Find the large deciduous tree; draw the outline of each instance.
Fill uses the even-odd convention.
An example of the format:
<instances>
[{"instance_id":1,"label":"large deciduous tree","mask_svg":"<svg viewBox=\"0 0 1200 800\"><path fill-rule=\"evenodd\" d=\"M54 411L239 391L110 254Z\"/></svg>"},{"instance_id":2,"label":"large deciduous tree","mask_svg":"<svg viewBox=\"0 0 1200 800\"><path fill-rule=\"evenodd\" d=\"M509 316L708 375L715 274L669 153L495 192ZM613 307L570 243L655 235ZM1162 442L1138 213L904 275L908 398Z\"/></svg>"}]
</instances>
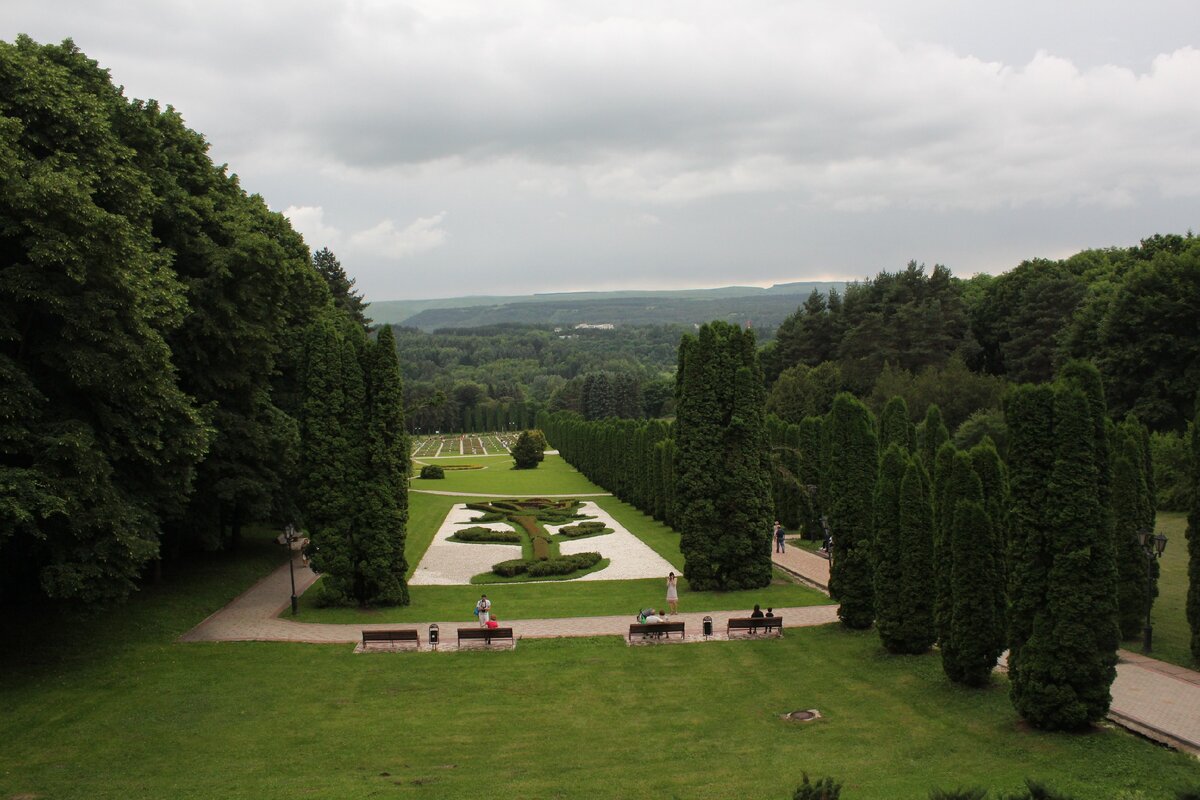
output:
<instances>
[{"instance_id":1,"label":"large deciduous tree","mask_svg":"<svg viewBox=\"0 0 1200 800\"><path fill-rule=\"evenodd\" d=\"M145 563L157 556L163 521L182 512L196 466L211 438L202 415L179 386L167 340L187 312L186 292L153 238L153 213L157 203L149 178L138 166L137 152L119 133L130 107L104 71L69 42L42 47L23 35L12 44L0 43L0 498L0 595L35 595L92 600L121 597L133 589Z\"/></svg>"},{"instance_id":2,"label":"large deciduous tree","mask_svg":"<svg viewBox=\"0 0 1200 800\"><path fill-rule=\"evenodd\" d=\"M697 336L684 336L679 349L674 458L674 524L681 534L681 547L685 560L685 573L692 589L741 589L767 586L771 573L770 539L772 512L770 465L764 432L764 392L753 332L720 321L701 326Z\"/></svg>"},{"instance_id":3,"label":"large deciduous tree","mask_svg":"<svg viewBox=\"0 0 1200 800\"><path fill-rule=\"evenodd\" d=\"M873 494L878 471L878 446L872 414L865 405L848 393L842 393L835 398L828 424L830 447L828 517L833 539L833 550L830 572L830 592L839 602L839 618L849 628L868 628L874 618L874 592L871 555Z\"/></svg>"}]
</instances>

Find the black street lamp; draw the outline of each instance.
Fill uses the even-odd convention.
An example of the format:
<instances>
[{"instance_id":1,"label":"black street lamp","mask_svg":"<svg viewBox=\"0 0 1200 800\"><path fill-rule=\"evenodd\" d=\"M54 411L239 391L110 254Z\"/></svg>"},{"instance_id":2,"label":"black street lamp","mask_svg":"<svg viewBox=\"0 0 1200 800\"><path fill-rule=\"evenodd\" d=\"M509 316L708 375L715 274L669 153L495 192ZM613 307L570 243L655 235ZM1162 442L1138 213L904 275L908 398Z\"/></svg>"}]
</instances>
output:
<instances>
[{"instance_id":1,"label":"black street lamp","mask_svg":"<svg viewBox=\"0 0 1200 800\"><path fill-rule=\"evenodd\" d=\"M1148 529L1142 529L1137 532L1138 540L1146 560L1146 586L1147 590L1146 611L1146 618L1144 632L1143 653L1150 653L1152 648L1152 627L1151 614L1153 603L1153 566L1156 560L1162 556L1168 540L1165 534L1160 532L1156 535Z\"/></svg>"},{"instance_id":2,"label":"black street lamp","mask_svg":"<svg viewBox=\"0 0 1200 800\"><path fill-rule=\"evenodd\" d=\"M288 551L289 563L289 569L291 584L291 611L294 617L298 612L298 603L295 586L294 571L294 559L293 544L296 540L296 530L293 524L288 523L285 528L284 534Z\"/></svg>"}]
</instances>

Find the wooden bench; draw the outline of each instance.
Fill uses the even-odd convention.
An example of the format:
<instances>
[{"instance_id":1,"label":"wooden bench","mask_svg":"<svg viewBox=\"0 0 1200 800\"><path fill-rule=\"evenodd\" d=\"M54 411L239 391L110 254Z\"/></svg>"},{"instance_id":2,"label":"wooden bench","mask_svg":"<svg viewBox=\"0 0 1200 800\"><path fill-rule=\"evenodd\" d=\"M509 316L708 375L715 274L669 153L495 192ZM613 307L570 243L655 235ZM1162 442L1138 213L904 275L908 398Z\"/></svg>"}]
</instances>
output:
<instances>
[{"instance_id":1,"label":"wooden bench","mask_svg":"<svg viewBox=\"0 0 1200 800\"><path fill-rule=\"evenodd\" d=\"M671 633L679 633L681 638L685 638L685 622L636 623L629 626L629 639L631 643L635 634L641 634L645 638L660 638L664 636L669 637Z\"/></svg>"},{"instance_id":2,"label":"wooden bench","mask_svg":"<svg viewBox=\"0 0 1200 800\"><path fill-rule=\"evenodd\" d=\"M419 649L420 643L418 629L395 629L393 630L362 630L362 646L365 650L369 642L386 642L390 643L401 642L413 642Z\"/></svg>"},{"instance_id":3,"label":"wooden bench","mask_svg":"<svg viewBox=\"0 0 1200 800\"><path fill-rule=\"evenodd\" d=\"M766 634L773 630L782 636L783 620L781 616L774 617L748 618L730 618L727 623L727 636L734 630L745 630L751 633L757 633L757 629L762 629Z\"/></svg>"},{"instance_id":4,"label":"wooden bench","mask_svg":"<svg viewBox=\"0 0 1200 800\"><path fill-rule=\"evenodd\" d=\"M483 640L485 645L491 646L493 639L507 639L515 646L515 641L512 627L499 627L495 628L477 627L460 628L458 629L458 641L460 648L464 640Z\"/></svg>"}]
</instances>

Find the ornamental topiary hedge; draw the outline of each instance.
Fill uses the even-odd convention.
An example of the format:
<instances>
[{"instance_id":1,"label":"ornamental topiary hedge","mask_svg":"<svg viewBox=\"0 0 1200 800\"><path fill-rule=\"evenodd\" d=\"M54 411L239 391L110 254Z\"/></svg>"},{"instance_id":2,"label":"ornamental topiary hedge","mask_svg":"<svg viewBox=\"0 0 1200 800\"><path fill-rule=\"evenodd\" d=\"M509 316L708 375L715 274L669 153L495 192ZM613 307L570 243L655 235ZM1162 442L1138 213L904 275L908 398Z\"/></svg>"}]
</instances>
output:
<instances>
[{"instance_id":1,"label":"ornamental topiary hedge","mask_svg":"<svg viewBox=\"0 0 1200 800\"><path fill-rule=\"evenodd\" d=\"M597 521L587 521L572 525L565 526L557 530L559 534L570 537L576 537L594 535L606 533L611 533L613 529L607 528L603 522Z\"/></svg>"},{"instance_id":2,"label":"ornamental topiary hedge","mask_svg":"<svg viewBox=\"0 0 1200 800\"><path fill-rule=\"evenodd\" d=\"M424 465L420 472L420 478L425 479L444 479L444 471L442 467L435 465Z\"/></svg>"},{"instance_id":3,"label":"ornamental topiary hedge","mask_svg":"<svg viewBox=\"0 0 1200 800\"><path fill-rule=\"evenodd\" d=\"M453 535L453 539L468 542L520 543L521 537L516 531L506 530L495 530L478 526L473 526L456 531Z\"/></svg>"}]
</instances>

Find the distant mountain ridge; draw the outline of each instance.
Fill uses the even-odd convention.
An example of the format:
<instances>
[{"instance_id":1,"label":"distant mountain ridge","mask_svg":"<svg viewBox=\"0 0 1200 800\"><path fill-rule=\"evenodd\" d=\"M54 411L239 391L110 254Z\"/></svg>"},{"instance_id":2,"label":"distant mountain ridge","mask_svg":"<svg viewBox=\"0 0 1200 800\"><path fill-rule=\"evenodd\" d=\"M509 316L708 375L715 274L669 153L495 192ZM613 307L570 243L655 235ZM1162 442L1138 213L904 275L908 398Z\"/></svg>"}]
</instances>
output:
<instances>
[{"instance_id":1,"label":"distant mountain ridge","mask_svg":"<svg viewBox=\"0 0 1200 800\"><path fill-rule=\"evenodd\" d=\"M463 328L505 323L545 323L569 325L582 323L623 325L676 323L697 324L716 319L773 329L814 290L826 293L832 289L843 290L846 282L802 281L774 285L770 287L734 286L704 289L666 290L635 290L544 293L520 296L482 296L404 301L381 301L370 303L366 313L377 323L400 324L425 330L453 327Z\"/></svg>"}]
</instances>

